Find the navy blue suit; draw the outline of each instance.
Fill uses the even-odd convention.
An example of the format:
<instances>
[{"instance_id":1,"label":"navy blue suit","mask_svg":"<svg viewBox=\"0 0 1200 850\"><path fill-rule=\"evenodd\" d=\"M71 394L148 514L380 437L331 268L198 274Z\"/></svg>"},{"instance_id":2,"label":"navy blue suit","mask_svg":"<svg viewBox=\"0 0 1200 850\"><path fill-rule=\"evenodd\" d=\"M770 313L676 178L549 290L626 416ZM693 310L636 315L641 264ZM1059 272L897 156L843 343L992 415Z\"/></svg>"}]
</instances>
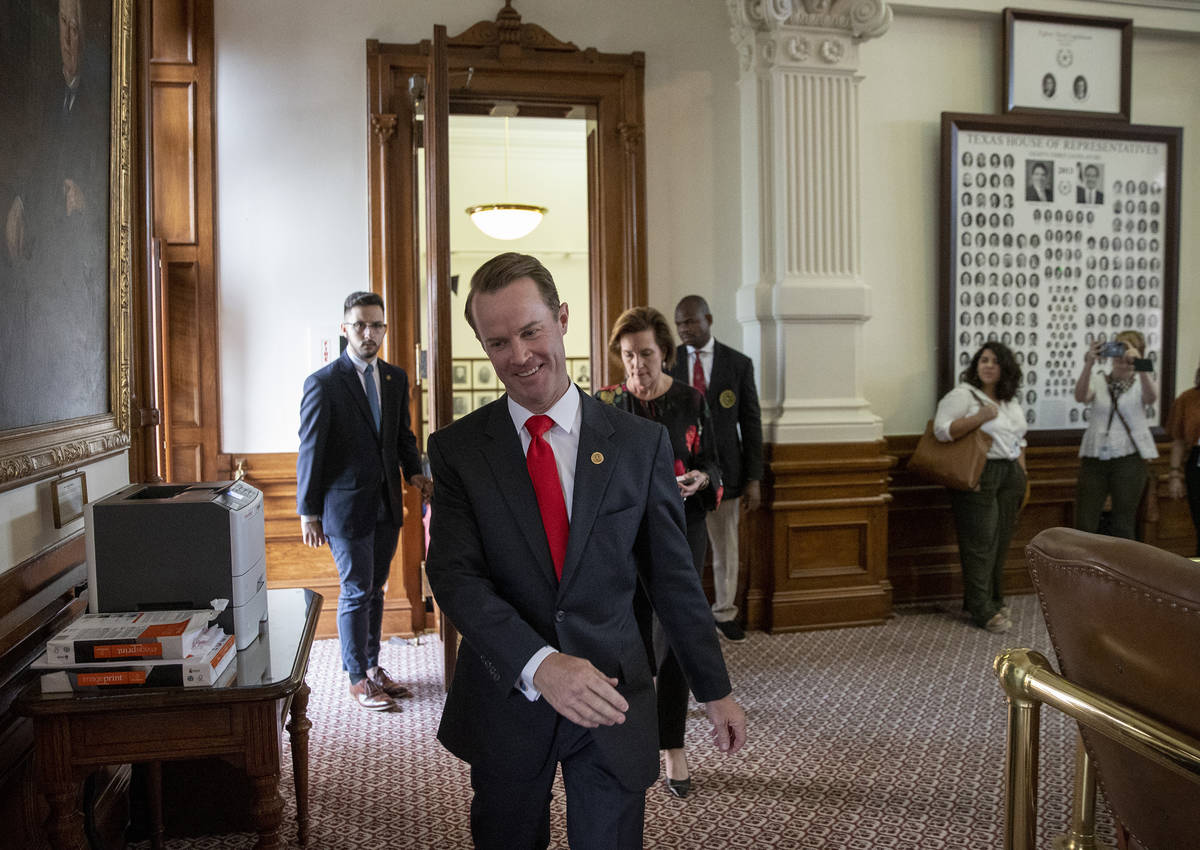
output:
<instances>
[{"instance_id":1,"label":"navy blue suit","mask_svg":"<svg viewBox=\"0 0 1200 850\"><path fill-rule=\"evenodd\" d=\"M674 456L664 427L600 403L572 386L569 392L580 392L581 420L569 537L561 582L557 580L521 443L504 397L433 434L428 443L435 487L427 574L439 604L464 636L437 736L448 750L471 764L478 806L482 781L504 790L547 774L544 800L513 807L500 820L481 823L472 812L477 846L513 848L520 824L544 818L544 840L549 841L548 796L556 760L561 760L568 783L576 781L562 742L592 750L592 791L571 797L582 809L618 784L636 796L639 807L659 770L656 701L652 674L632 607L639 576L671 639L697 700L712 701L730 694L730 683L684 532L684 512L673 470ZM585 730L564 719L543 699L531 702L516 686L523 667L539 648L547 645L587 660L617 684L629 706L624 724ZM611 834L596 835L590 823L580 831L593 837L586 847L629 847ZM640 807L636 827L640 840Z\"/></svg>"},{"instance_id":2,"label":"navy blue suit","mask_svg":"<svg viewBox=\"0 0 1200 850\"><path fill-rule=\"evenodd\" d=\"M375 365L379 372L381 423L377 433L361 380L349 356L344 352L338 359L310 375L305 381L300 411L300 442L297 466L297 513L319 517L338 569L341 588L338 604L338 625L344 665L353 678L378 664L384 586L403 520L403 481L421 472L420 457L410 424L408 382L405 371L376 358Z\"/></svg>"}]
</instances>

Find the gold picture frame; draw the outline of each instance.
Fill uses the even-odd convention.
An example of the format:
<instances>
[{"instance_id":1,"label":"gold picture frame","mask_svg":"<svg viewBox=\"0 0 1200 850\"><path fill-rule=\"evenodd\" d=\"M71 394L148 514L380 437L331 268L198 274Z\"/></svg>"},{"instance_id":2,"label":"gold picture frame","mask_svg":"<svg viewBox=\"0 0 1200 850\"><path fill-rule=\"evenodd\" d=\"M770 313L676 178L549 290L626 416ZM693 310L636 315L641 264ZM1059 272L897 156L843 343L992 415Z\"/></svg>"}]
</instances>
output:
<instances>
[{"instance_id":1,"label":"gold picture frame","mask_svg":"<svg viewBox=\"0 0 1200 850\"><path fill-rule=\"evenodd\" d=\"M87 415L0 431L0 491L11 489L128 449L131 435L131 333L132 329L131 306L133 251L133 152L134 0L111 0L111 42L107 253L108 365L108 409ZM8 345L23 345L20 340L8 340ZM44 393L44 388L30 390Z\"/></svg>"}]
</instances>

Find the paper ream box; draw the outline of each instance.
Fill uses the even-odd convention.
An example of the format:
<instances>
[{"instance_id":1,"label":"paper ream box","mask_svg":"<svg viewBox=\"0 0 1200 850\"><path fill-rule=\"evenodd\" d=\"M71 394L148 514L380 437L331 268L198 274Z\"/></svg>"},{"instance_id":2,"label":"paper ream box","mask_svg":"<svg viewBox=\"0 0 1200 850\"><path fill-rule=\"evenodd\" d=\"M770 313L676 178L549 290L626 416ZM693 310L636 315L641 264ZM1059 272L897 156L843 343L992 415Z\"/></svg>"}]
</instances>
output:
<instances>
[{"instance_id":1,"label":"paper ream box","mask_svg":"<svg viewBox=\"0 0 1200 850\"><path fill-rule=\"evenodd\" d=\"M47 655L53 665L85 663L119 663L132 659L182 659L192 652L195 643L216 613L211 610L197 611L157 611L83 615L47 642Z\"/></svg>"},{"instance_id":2,"label":"paper ream box","mask_svg":"<svg viewBox=\"0 0 1200 850\"><path fill-rule=\"evenodd\" d=\"M214 685L234 661L237 655L233 636L228 636L218 628L212 628L195 646L195 653L187 658L130 661L100 664L88 663L65 666L52 664L44 654L30 666L42 672L41 687L43 693L72 692L95 692L120 688L165 687L199 687Z\"/></svg>"}]
</instances>

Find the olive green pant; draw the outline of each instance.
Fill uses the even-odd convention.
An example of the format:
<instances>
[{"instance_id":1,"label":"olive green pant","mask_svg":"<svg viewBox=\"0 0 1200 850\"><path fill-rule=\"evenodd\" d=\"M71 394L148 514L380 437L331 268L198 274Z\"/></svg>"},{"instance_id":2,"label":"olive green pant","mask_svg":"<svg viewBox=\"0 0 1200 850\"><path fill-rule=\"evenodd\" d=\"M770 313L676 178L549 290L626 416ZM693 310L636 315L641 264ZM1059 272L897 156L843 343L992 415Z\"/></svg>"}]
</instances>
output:
<instances>
[{"instance_id":1,"label":"olive green pant","mask_svg":"<svg viewBox=\"0 0 1200 850\"><path fill-rule=\"evenodd\" d=\"M1009 545L1026 486L1026 476L1017 461L988 459L982 474L978 491L950 491L952 509L955 520L964 585L964 607L976 625L983 626L1003 607L1003 575Z\"/></svg>"},{"instance_id":2,"label":"olive green pant","mask_svg":"<svg viewBox=\"0 0 1200 850\"><path fill-rule=\"evenodd\" d=\"M1075 528L1097 534L1106 497L1111 495L1112 503L1108 529L1111 536L1135 539L1136 515L1148 477L1146 462L1136 453L1106 460L1086 457L1082 458L1078 476L1075 509Z\"/></svg>"}]
</instances>

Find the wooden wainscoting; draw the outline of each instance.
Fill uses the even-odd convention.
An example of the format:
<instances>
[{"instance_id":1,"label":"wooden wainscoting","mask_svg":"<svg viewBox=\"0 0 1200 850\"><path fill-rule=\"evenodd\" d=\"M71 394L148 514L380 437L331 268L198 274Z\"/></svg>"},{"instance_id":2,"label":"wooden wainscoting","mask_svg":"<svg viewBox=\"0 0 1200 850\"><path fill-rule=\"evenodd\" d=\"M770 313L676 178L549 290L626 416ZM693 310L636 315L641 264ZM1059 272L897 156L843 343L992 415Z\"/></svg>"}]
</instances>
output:
<instances>
[{"instance_id":1,"label":"wooden wainscoting","mask_svg":"<svg viewBox=\"0 0 1200 850\"><path fill-rule=\"evenodd\" d=\"M897 604L961 597L962 589L956 534L946 489L928 485L908 473L906 466L919 438L918 434L886 437L887 451L898 459L889 490L892 497L888 527L888 554L887 575L893 587ZM1078 466L1078 444L1032 447L1026 453L1031 485L1029 501L1020 516L1009 549L1005 573L1005 588L1010 593L1029 593L1033 588L1024 562L1024 547L1039 531L1056 526L1074 526L1074 501ZM1143 541L1180 554L1193 555L1194 538L1186 503L1168 498L1165 477L1169 444L1159 444L1160 458L1151 463L1152 486L1145 497L1139 516L1139 537Z\"/></svg>"},{"instance_id":2,"label":"wooden wainscoting","mask_svg":"<svg viewBox=\"0 0 1200 850\"><path fill-rule=\"evenodd\" d=\"M228 478L242 471L245 481L264 493L267 587L304 587L322 593L324 600L317 633L318 638L337 637L336 618L339 583L336 569L328 548L311 549L301 541L299 517L296 513L296 453L262 453L239 455L222 455L219 459L219 475ZM385 596L382 632L385 639L390 635L413 636L432 625L432 616L425 611L420 568L424 545L418 492L408 487L405 506L405 520Z\"/></svg>"},{"instance_id":3,"label":"wooden wainscoting","mask_svg":"<svg viewBox=\"0 0 1200 850\"><path fill-rule=\"evenodd\" d=\"M745 604L748 626L779 632L879 623L891 616L892 590L886 574L888 509L887 471L895 460L884 453L884 442L867 443L766 445L768 473L764 488L765 509L747 516L742 524L741 547L748 574Z\"/></svg>"}]
</instances>

